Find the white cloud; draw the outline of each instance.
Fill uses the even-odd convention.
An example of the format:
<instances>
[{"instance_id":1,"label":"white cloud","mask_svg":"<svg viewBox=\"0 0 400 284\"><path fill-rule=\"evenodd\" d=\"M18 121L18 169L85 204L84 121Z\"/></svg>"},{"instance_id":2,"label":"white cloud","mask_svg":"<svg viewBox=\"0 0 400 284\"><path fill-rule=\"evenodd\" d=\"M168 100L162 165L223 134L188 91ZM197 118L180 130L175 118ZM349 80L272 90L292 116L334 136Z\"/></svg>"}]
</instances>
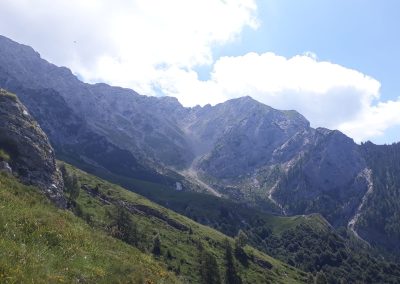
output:
<instances>
[{"instance_id":1,"label":"white cloud","mask_svg":"<svg viewBox=\"0 0 400 284\"><path fill-rule=\"evenodd\" d=\"M345 122L337 127L341 130L346 133L348 133L355 138L357 142L365 141L371 138L378 138L384 135L386 131L392 127L396 126L400 126L400 98L396 101L379 102L377 105L367 107L361 112L357 118L349 122ZM397 137L397 138L399 142L400 137Z\"/></svg>"},{"instance_id":2,"label":"white cloud","mask_svg":"<svg viewBox=\"0 0 400 284\"><path fill-rule=\"evenodd\" d=\"M357 141L378 137L391 127L399 125L400 101L379 102L380 82L357 71L332 63L319 60L311 50L289 59L272 53L249 53L242 56L213 58L213 49L217 46L223 46L237 40L245 27L255 29L259 26L256 0L205 0L201 1L177 0L130 0L101 1L97 0L1 0L0 5L0 33L22 43L29 44L41 53L44 58L58 65L67 66L89 83L100 81L131 88L145 95L165 94L175 96L186 106L213 104L244 95L249 95L264 103L280 109L296 109L310 120L313 126L321 126L340 129ZM201 81L195 71L198 66L209 66L212 70L209 80Z\"/></svg>"},{"instance_id":3,"label":"white cloud","mask_svg":"<svg viewBox=\"0 0 400 284\"><path fill-rule=\"evenodd\" d=\"M195 0L148 0L144 1L136 0L99 1L95 0L40 0L36 1L24 0L1 0L0 5L0 33L32 46L46 58L56 64L68 66L75 72L80 74L86 81L93 82L101 80L114 84L132 87L142 93L153 93L149 86L153 81L154 73L162 67L173 67L186 68L213 63L212 48L232 41L239 37L243 27L256 28L258 24L256 16L257 8L254 0L228 0L224 1L208 0L199 1Z\"/></svg>"}]
</instances>

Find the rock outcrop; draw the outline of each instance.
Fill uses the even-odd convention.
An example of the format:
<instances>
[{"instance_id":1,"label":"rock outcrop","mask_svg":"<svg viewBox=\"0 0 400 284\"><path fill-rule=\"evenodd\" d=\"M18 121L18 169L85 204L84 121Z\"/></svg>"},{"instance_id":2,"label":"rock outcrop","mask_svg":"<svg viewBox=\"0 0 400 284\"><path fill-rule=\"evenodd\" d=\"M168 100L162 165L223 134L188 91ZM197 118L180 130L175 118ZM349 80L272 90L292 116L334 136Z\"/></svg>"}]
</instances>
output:
<instances>
[{"instance_id":1,"label":"rock outcrop","mask_svg":"<svg viewBox=\"0 0 400 284\"><path fill-rule=\"evenodd\" d=\"M16 96L0 88L0 148L10 157L8 162L13 174L19 178L23 183L37 186L59 207L66 207L66 201L63 194L63 182L62 177L56 166L54 151L50 144L46 135L41 129L37 123L31 116L28 111L21 103Z\"/></svg>"}]
</instances>

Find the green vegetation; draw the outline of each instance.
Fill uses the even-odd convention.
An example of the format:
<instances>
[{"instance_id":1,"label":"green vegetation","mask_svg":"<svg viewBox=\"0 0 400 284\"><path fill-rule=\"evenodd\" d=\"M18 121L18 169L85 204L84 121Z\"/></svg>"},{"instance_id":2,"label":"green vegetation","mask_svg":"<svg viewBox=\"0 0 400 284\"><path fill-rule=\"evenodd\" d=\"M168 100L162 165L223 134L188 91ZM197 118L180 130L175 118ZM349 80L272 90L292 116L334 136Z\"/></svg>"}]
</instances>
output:
<instances>
[{"instance_id":1,"label":"green vegetation","mask_svg":"<svg viewBox=\"0 0 400 284\"><path fill-rule=\"evenodd\" d=\"M299 224L294 227L284 231L280 234L272 234L265 239L266 252L271 255L305 271L318 275L318 272L324 272L324 275L329 283L339 283L344 278L349 283L398 283L400 278L400 265L395 263L391 263L379 257L374 256L370 249L360 246L359 242L352 241L344 229L342 230L343 236L322 228L318 229L311 223L307 223Z\"/></svg>"},{"instance_id":2,"label":"green vegetation","mask_svg":"<svg viewBox=\"0 0 400 284\"><path fill-rule=\"evenodd\" d=\"M22 185L14 178L0 173L0 206L1 210L0 219L0 283L7 283L100 283L142 283L146 281L150 283L177 283L178 281L172 273L166 271L165 267L144 253L89 226L70 212L57 209L43 196L35 188Z\"/></svg>"},{"instance_id":3,"label":"green vegetation","mask_svg":"<svg viewBox=\"0 0 400 284\"><path fill-rule=\"evenodd\" d=\"M132 220L129 214L126 209L119 207L115 209L117 210L115 221L111 223L110 228L111 236L121 240L131 245L138 246L139 235L136 224Z\"/></svg>"},{"instance_id":4,"label":"green vegetation","mask_svg":"<svg viewBox=\"0 0 400 284\"><path fill-rule=\"evenodd\" d=\"M156 256L160 256L161 254L161 242L159 234L156 234L154 238L153 239L152 253Z\"/></svg>"},{"instance_id":5,"label":"green vegetation","mask_svg":"<svg viewBox=\"0 0 400 284\"><path fill-rule=\"evenodd\" d=\"M375 145L369 142L361 145L369 167L372 171L373 185L373 192L368 196L358 223L356 225L357 230L371 242L385 247L392 252L395 250L400 254L400 202L400 143L389 145Z\"/></svg>"},{"instance_id":6,"label":"green vegetation","mask_svg":"<svg viewBox=\"0 0 400 284\"><path fill-rule=\"evenodd\" d=\"M16 95L12 93L8 92L5 90L0 88L0 97L2 97L2 96L10 99L16 102L18 99Z\"/></svg>"},{"instance_id":7,"label":"green vegetation","mask_svg":"<svg viewBox=\"0 0 400 284\"><path fill-rule=\"evenodd\" d=\"M80 192L80 185L77 177L76 174L72 174L67 171L65 164L61 164L60 166L60 170L63 178L65 190L71 203L74 203L78 197Z\"/></svg>"},{"instance_id":8,"label":"green vegetation","mask_svg":"<svg viewBox=\"0 0 400 284\"><path fill-rule=\"evenodd\" d=\"M232 249L231 245L229 241L225 241L225 265L226 269L225 274L225 283L228 284L241 284L242 280L240 276L238 275L236 266L232 251Z\"/></svg>"},{"instance_id":9,"label":"green vegetation","mask_svg":"<svg viewBox=\"0 0 400 284\"><path fill-rule=\"evenodd\" d=\"M10 160L10 156L5 150L1 149L0 150L0 161L4 161L8 162Z\"/></svg>"},{"instance_id":10,"label":"green vegetation","mask_svg":"<svg viewBox=\"0 0 400 284\"><path fill-rule=\"evenodd\" d=\"M221 283L221 280L220 273L217 261L214 255L210 252L203 248L203 247L200 242L198 247L199 253L199 263L200 283L207 284L217 284Z\"/></svg>"}]
</instances>

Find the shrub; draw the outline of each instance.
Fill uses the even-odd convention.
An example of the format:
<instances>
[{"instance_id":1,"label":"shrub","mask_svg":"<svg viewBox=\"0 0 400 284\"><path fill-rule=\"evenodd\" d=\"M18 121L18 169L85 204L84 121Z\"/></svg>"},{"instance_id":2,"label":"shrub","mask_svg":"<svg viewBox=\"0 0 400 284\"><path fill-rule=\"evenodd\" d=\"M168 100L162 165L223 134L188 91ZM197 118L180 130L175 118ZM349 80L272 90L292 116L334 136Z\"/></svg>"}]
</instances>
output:
<instances>
[{"instance_id":1,"label":"shrub","mask_svg":"<svg viewBox=\"0 0 400 284\"><path fill-rule=\"evenodd\" d=\"M80 191L80 185L77 177L76 174L73 174L69 173L65 166L65 164L61 164L60 169L63 178L65 191L68 193L70 201L73 203L79 197Z\"/></svg>"},{"instance_id":2,"label":"shrub","mask_svg":"<svg viewBox=\"0 0 400 284\"><path fill-rule=\"evenodd\" d=\"M135 223L131 219L130 215L124 208L118 207L114 222L111 227L112 229L112 236L113 236L131 245L137 246L139 240L137 227Z\"/></svg>"},{"instance_id":3,"label":"shrub","mask_svg":"<svg viewBox=\"0 0 400 284\"><path fill-rule=\"evenodd\" d=\"M12 100L15 102L17 101L17 96L15 94L7 92L6 90L2 89L0 89L0 96L3 96Z\"/></svg>"},{"instance_id":4,"label":"shrub","mask_svg":"<svg viewBox=\"0 0 400 284\"><path fill-rule=\"evenodd\" d=\"M152 252L155 256L159 256L161 253L161 242L159 234L157 233L153 240L153 243Z\"/></svg>"},{"instance_id":5,"label":"shrub","mask_svg":"<svg viewBox=\"0 0 400 284\"><path fill-rule=\"evenodd\" d=\"M10 159L10 157L8 153L1 149L0 150L0 161L4 161L8 162Z\"/></svg>"}]
</instances>

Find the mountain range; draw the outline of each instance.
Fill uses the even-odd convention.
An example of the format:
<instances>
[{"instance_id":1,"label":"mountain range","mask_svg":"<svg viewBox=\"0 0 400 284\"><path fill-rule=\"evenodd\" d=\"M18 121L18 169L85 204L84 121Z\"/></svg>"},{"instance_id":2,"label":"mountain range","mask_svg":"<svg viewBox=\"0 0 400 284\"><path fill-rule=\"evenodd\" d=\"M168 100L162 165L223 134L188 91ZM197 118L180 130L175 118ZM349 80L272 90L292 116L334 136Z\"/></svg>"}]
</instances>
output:
<instances>
[{"instance_id":1,"label":"mountain range","mask_svg":"<svg viewBox=\"0 0 400 284\"><path fill-rule=\"evenodd\" d=\"M147 97L128 89L110 86L103 83L95 84L82 83L68 68L55 66L43 59L31 48L0 36L0 87L15 93L46 134L58 158L96 175L120 184L180 213L215 227L220 225L191 211L176 200L176 196L188 196L195 199L200 197L217 202L234 202L249 210L283 216L306 215L318 213L335 230L347 230L360 242L396 259L400 253L400 144L378 145L368 142L360 145L339 131L322 128L313 129L306 118L294 110L276 110L249 97L238 98L213 106L185 108L173 97Z\"/></svg>"}]
</instances>

